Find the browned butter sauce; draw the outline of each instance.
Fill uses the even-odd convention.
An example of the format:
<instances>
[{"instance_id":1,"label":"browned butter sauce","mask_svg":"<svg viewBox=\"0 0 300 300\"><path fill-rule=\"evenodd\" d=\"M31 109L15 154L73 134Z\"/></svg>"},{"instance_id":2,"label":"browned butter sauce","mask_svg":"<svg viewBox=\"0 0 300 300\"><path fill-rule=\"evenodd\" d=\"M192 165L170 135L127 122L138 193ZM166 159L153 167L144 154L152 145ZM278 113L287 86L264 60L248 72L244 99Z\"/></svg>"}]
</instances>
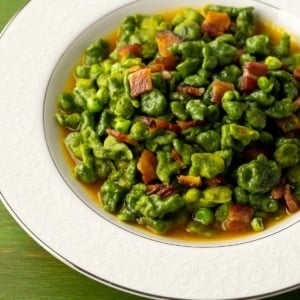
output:
<instances>
[{"instance_id":1,"label":"browned butter sauce","mask_svg":"<svg viewBox=\"0 0 300 300\"><path fill-rule=\"evenodd\" d=\"M252 232L224 231L220 229L212 229L211 233L206 236L187 233L184 226L178 226L163 236L169 239L190 242L209 242L207 241L219 242L244 237L253 236L258 233ZM268 20L258 20L257 27L257 33L264 33L268 34L274 43L278 42L284 29L276 26L275 24ZM99 196L99 190L102 182L97 182L93 184L84 184L78 181L78 183L86 193L87 197L99 205L100 211L102 208L101 200ZM64 145L63 141L65 137L69 132L66 128L59 128L59 137L58 137L61 142L62 152L69 167L71 173L75 165L75 164ZM280 222L288 217L284 210L279 210L274 217L264 220L265 230ZM166 11L159 14L167 20L171 20L175 14L182 12L184 8L181 8L170 11ZM115 48L115 43L118 33L117 29L113 32L104 38L109 41L111 50ZM70 75L66 82L64 91L71 93L75 85L73 74ZM152 234L150 231L141 226L132 223L133 228L142 232L143 233ZM292 51L294 52L300 49L299 45L292 39Z\"/></svg>"}]
</instances>

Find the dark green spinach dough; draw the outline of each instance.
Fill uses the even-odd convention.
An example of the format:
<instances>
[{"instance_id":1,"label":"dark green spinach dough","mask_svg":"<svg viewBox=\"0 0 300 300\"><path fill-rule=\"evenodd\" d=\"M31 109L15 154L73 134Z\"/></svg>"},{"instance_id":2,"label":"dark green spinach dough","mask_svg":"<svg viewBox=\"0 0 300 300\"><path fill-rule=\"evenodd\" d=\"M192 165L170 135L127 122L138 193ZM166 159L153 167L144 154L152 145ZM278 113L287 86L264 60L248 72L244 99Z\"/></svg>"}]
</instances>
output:
<instances>
[{"instance_id":1,"label":"dark green spinach dough","mask_svg":"<svg viewBox=\"0 0 300 300\"><path fill-rule=\"evenodd\" d=\"M284 215L286 209L290 212L297 211L300 198L300 156L299 123L300 53L292 53L290 35L283 33L278 43L274 43L266 32L257 32L255 12L252 7L239 8L209 5L202 10L188 8L177 14L169 21L158 15L134 15L126 17L120 25L116 45L113 51L106 39L100 38L86 48L82 63L76 67L74 72L75 84L73 91L62 93L58 100L58 111L55 116L58 124L70 130L64 142L76 163L74 170L75 177L86 184L98 182L103 207L107 212L115 214L119 220L141 224L158 233L166 233L179 226L190 233L208 237L215 237L223 231L260 231L264 229L267 220Z\"/></svg>"}]
</instances>

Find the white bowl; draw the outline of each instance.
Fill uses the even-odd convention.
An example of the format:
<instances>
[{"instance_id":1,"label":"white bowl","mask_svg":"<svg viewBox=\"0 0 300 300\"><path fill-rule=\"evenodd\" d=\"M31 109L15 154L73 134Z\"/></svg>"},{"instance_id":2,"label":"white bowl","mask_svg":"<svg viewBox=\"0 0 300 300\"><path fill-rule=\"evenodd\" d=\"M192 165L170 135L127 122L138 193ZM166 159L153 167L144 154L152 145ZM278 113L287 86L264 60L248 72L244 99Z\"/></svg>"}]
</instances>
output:
<instances>
[{"instance_id":1,"label":"white bowl","mask_svg":"<svg viewBox=\"0 0 300 300\"><path fill-rule=\"evenodd\" d=\"M185 242L154 235L119 222L114 217L100 209L90 198L74 178L62 152L62 144L58 137L59 129L53 117L57 107L57 98L63 89L72 69L89 43L99 36L104 36L113 31L125 16L135 13L154 13L178 7L202 7L207 1L199 0L185 0L161 1L155 0L113 1L80 0L48 1L43 2L33 1L29 3L6 30L0 44L0 57L4 57L4 65L0 73L4 85L1 89L3 113L0 120L2 145L0 149L1 181L1 192L6 206L22 227L46 249L67 264L86 275L109 285L146 297L168 299L246 299L262 297L298 287L300 275L300 240L295 238L300 230L299 212L261 233L228 241L204 242ZM255 6L258 17L274 22L298 39L300 35L298 18L269 4L253 0L239 1L208 1L222 5Z\"/></svg>"}]
</instances>

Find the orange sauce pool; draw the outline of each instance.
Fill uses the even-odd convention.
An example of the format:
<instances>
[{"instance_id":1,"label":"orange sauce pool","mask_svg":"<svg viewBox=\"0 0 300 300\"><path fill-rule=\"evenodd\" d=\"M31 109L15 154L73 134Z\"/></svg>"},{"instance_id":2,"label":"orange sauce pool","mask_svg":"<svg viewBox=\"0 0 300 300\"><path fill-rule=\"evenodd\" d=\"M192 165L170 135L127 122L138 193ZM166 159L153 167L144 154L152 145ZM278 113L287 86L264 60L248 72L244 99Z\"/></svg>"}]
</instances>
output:
<instances>
[{"instance_id":1,"label":"orange sauce pool","mask_svg":"<svg viewBox=\"0 0 300 300\"><path fill-rule=\"evenodd\" d=\"M170 230L164 237L176 240L190 242L217 242L229 240L233 240L237 238L253 236L257 233L251 231L247 232L239 232L218 230L212 237L188 233L183 226L181 226ZM278 43L281 35L285 30L277 27L271 21L267 20L261 21L260 19L257 24L257 33L267 33L274 43ZM101 186L101 181L88 185L78 181L78 183L86 193L89 198L98 205L101 210L103 208L99 194L99 190ZM70 173L74 169L75 163L69 154L68 151L64 145L63 140L70 131L65 128L60 127L59 132L59 139L61 141L62 152L69 167ZM264 222L265 230L271 227L289 217L284 210L280 210L271 218L265 219ZM185 8L181 8L160 13L168 22L178 13L182 12ZM114 49L116 40L118 35L118 31L117 29L104 38L109 42L111 51ZM72 73L66 81L64 92L72 92L75 85L75 80ZM157 235L146 228L135 223L131 223L133 228L149 234ZM292 52L299 51L300 49L299 45L291 38L291 44Z\"/></svg>"}]
</instances>

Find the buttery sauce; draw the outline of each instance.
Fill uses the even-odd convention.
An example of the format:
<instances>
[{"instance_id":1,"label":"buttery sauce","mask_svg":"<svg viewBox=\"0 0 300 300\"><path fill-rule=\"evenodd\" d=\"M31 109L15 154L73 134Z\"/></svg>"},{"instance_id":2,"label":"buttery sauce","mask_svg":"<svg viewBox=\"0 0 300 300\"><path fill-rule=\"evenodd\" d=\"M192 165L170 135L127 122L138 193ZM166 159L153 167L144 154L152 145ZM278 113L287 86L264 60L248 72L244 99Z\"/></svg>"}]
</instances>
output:
<instances>
[{"instance_id":1,"label":"buttery sauce","mask_svg":"<svg viewBox=\"0 0 300 300\"><path fill-rule=\"evenodd\" d=\"M175 241L176 240L190 242L206 242L211 241L216 242L229 240L233 240L237 238L253 236L257 233L251 231L247 232L225 231L212 228L212 234L205 235L201 235L189 233L185 230L185 226L179 226L172 229L163 236ZM281 35L285 30L277 27L270 21L259 21L257 24L257 33L267 33L274 43L278 43ZM86 193L89 199L99 205L99 209L102 209L102 205L99 192L101 185L101 181L91 184L84 184L78 181L78 183ZM61 142L62 152L69 167L70 173L74 169L75 163L66 148L63 141L64 139L70 131L65 128L60 127L59 132L59 139ZM279 209L273 216L264 220L264 226L266 230L285 219L289 217L284 209ZM118 35L118 30L116 30L104 38L109 42L111 52L115 47L115 42ZM72 72L66 82L64 90L66 92L72 92L75 85L75 80ZM176 14L181 12L185 8L180 8L175 10L159 13L169 22ZM157 235L146 228L135 223L131 223L133 228L147 234ZM299 51L300 48L292 38L291 40L292 52ZM121 221L116 220L116 221L121 223Z\"/></svg>"}]
</instances>

